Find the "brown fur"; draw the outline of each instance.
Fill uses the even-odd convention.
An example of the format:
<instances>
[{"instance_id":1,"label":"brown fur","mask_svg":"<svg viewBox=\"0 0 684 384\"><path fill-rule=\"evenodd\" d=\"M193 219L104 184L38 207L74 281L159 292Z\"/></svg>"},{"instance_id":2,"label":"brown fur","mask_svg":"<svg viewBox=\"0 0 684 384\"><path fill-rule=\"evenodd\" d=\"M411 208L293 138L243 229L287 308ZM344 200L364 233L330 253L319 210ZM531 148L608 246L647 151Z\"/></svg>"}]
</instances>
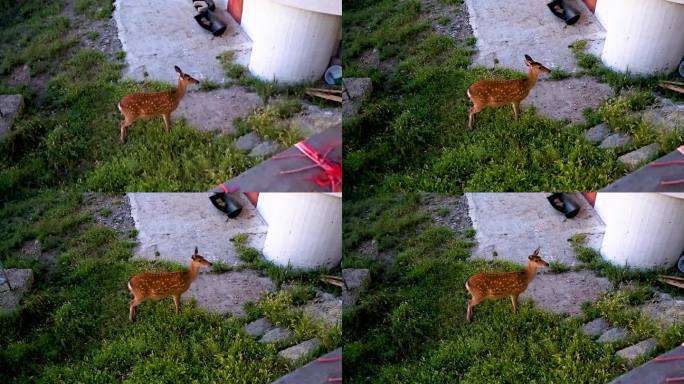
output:
<instances>
[{"instance_id":1,"label":"brown fur","mask_svg":"<svg viewBox=\"0 0 684 384\"><path fill-rule=\"evenodd\" d=\"M483 300L488 299L494 300L509 296L511 297L512 304L514 313L517 312L517 301L520 294L525 291L527 287L536 275L537 268L544 267L548 267L548 263L539 256L539 248L537 248L532 255L529 256L528 266L526 271L516 272L485 272L479 273L470 277L465 284L466 290L470 293L472 298L468 302L467 313L466 317L469 322L472 318L473 307Z\"/></svg>"},{"instance_id":2,"label":"brown fur","mask_svg":"<svg viewBox=\"0 0 684 384\"><path fill-rule=\"evenodd\" d=\"M528 67L528 78L519 80L481 80L471 85L467 90L467 94L473 104L469 114L469 128L473 127L475 119L475 114L487 107L498 107L508 104L512 105L515 118L519 118L520 108L520 102L527 97L530 91L536 83L539 73L548 73L551 71L525 54L525 63Z\"/></svg>"},{"instance_id":3,"label":"brown fur","mask_svg":"<svg viewBox=\"0 0 684 384\"><path fill-rule=\"evenodd\" d=\"M121 123L120 130L120 140L123 145L126 141L128 127L140 118L144 118L153 117L161 115L164 120L166 133L170 131L169 120L170 122L170 114L178 107L180 100L184 97L186 90L188 84L196 84L200 82L184 72L176 65L175 70L179 74L179 78L176 90L172 91L139 93L134 93L123 97L117 105L124 118Z\"/></svg>"},{"instance_id":4,"label":"brown fur","mask_svg":"<svg viewBox=\"0 0 684 384\"><path fill-rule=\"evenodd\" d=\"M128 288L134 297L129 306L129 320L134 322L137 306L149 299L158 300L173 296L176 312L180 313L180 298L183 293L187 291L192 283L197 277L199 273L199 269L204 266L210 267L212 264L199 254L196 247L187 271L177 272L141 273L134 276L128 281Z\"/></svg>"}]
</instances>

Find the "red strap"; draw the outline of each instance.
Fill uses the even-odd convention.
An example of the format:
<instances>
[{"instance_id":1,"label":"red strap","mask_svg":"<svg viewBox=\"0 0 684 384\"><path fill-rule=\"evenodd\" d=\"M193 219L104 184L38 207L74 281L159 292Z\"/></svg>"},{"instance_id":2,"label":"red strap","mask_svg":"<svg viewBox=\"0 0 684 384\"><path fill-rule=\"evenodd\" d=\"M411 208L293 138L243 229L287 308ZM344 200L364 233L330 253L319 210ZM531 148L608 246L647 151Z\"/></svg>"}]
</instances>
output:
<instances>
[{"instance_id":1,"label":"red strap","mask_svg":"<svg viewBox=\"0 0 684 384\"><path fill-rule=\"evenodd\" d=\"M342 164L333 161L327 158L328 154L332 151L333 147L331 146L322 154L318 152L311 146L303 141L301 141L295 144L295 147L314 163L314 165L286 171L281 171L280 174L286 174L293 173L317 167L321 168L324 172L308 180L315 183L320 186L330 186L332 192L342 192ZM287 156L275 157L274 155L273 159L283 159L294 156Z\"/></svg>"}]
</instances>

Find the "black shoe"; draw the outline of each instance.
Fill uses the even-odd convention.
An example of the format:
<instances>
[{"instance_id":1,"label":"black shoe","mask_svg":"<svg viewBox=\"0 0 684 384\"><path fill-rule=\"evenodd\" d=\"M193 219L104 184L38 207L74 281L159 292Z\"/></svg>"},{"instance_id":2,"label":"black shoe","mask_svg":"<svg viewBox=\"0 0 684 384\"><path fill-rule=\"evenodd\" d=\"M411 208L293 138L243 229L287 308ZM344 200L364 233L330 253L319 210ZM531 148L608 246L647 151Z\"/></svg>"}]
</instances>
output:
<instances>
[{"instance_id":1,"label":"black shoe","mask_svg":"<svg viewBox=\"0 0 684 384\"><path fill-rule=\"evenodd\" d=\"M195 19L201 27L211 32L215 36L220 36L226 29L226 25L215 17L211 12L207 11L203 11L194 16Z\"/></svg>"}]
</instances>

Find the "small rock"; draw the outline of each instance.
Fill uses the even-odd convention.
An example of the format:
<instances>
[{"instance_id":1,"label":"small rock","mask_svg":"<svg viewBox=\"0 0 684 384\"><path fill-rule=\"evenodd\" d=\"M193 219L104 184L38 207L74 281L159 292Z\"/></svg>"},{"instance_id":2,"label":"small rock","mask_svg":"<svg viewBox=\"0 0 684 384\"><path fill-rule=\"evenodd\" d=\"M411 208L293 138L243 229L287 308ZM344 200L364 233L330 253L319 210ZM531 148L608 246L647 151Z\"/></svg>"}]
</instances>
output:
<instances>
[{"instance_id":1,"label":"small rock","mask_svg":"<svg viewBox=\"0 0 684 384\"><path fill-rule=\"evenodd\" d=\"M3 114L0 117L0 137L10 131L16 118L21 112L24 106L24 100L23 95L0 95L0 112Z\"/></svg>"},{"instance_id":2,"label":"small rock","mask_svg":"<svg viewBox=\"0 0 684 384\"><path fill-rule=\"evenodd\" d=\"M370 78L344 78L344 86L347 92L343 92L343 109L342 114L344 119L353 117L357 114L363 101L369 97L372 91L372 82Z\"/></svg>"},{"instance_id":3,"label":"small rock","mask_svg":"<svg viewBox=\"0 0 684 384\"><path fill-rule=\"evenodd\" d=\"M643 112L643 120L654 126L664 133L670 133L678 127L684 127L684 103L676 104L670 100L666 99L663 99L659 101L657 106Z\"/></svg>"},{"instance_id":4,"label":"small rock","mask_svg":"<svg viewBox=\"0 0 684 384\"><path fill-rule=\"evenodd\" d=\"M273 327L272 323L268 319L264 318L260 318L248 324L244 327L246 332L250 335L256 337L264 335L265 333Z\"/></svg>"},{"instance_id":5,"label":"small rock","mask_svg":"<svg viewBox=\"0 0 684 384\"><path fill-rule=\"evenodd\" d=\"M606 125L602 123L591 128L584 133L584 137L589 141L595 144L597 144L601 142L609 135L611 131Z\"/></svg>"},{"instance_id":6,"label":"small rock","mask_svg":"<svg viewBox=\"0 0 684 384\"><path fill-rule=\"evenodd\" d=\"M641 309L642 313L650 318L654 322L665 328L673 327L678 322L684 321L684 298L680 297L673 297L666 293L657 291L649 302L645 303Z\"/></svg>"},{"instance_id":7,"label":"small rock","mask_svg":"<svg viewBox=\"0 0 684 384\"><path fill-rule=\"evenodd\" d=\"M603 318L598 318L586 324L582 327L582 331L589 336L594 337L598 336L605 332L610 326Z\"/></svg>"},{"instance_id":8,"label":"small rock","mask_svg":"<svg viewBox=\"0 0 684 384\"><path fill-rule=\"evenodd\" d=\"M342 299L331 294L323 292L318 298L304 306L303 312L314 319L324 323L331 328L337 324L341 324L342 303Z\"/></svg>"},{"instance_id":9,"label":"small rock","mask_svg":"<svg viewBox=\"0 0 684 384\"><path fill-rule=\"evenodd\" d=\"M655 157L659 150L659 144L653 143L646 146L640 148L634 151L628 153L619 157L618 160L632 169L636 168L638 165Z\"/></svg>"},{"instance_id":10,"label":"small rock","mask_svg":"<svg viewBox=\"0 0 684 384\"><path fill-rule=\"evenodd\" d=\"M323 108L313 105L304 104L300 112L293 117L290 121L291 126L306 137L309 137L335 127L342 127L342 114L339 108Z\"/></svg>"},{"instance_id":11,"label":"small rock","mask_svg":"<svg viewBox=\"0 0 684 384\"><path fill-rule=\"evenodd\" d=\"M632 142L632 138L628 135L623 133L615 133L608 136L603 140L599 146L599 148L603 149L624 147L628 145Z\"/></svg>"},{"instance_id":12,"label":"small rock","mask_svg":"<svg viewBox=\"0 0 684 384\"><path fill-rule=\"evenodd\" d=\"M370 282L370 273L368 269L343 269L342 274L346 284L347 289L343 290L342 299L344 308L349 308L355 305L360 295L361 291L365 289Z\"/></svg>"},{"instance_id":13,"label":"small rock","mask_svg":"<svg viewBox=\"0 0 684 384\"><path fill-rule=\"evenodd\" d=\"M234 143L234 147L238 150L246 153L250 151L260 143L261 139L257 133L251 132L246 134L239 137Z\"/></svg>"},{"instance_id":14,"label":"small rock","mask_svg":"<svg viewBox=\"0 0 684 384\"><path fill-rule=\"evenodd\" d=\"M624 328L618 327L614 327L608 329L601 335L597 341L601 343L619 342L627 338L629 333Z\"/></svg>"},{"instance_id":15,"label":"small rock","mask_svg":"<svg viewBox=\"0 0 684 384\"><path fill-rule=\"evenodd\" d=\"M657 342L655 338L649 338L629 347L623 349L616 352L616 355L630 361L634 360L640 356L648 353L653 350L657 346Z\"/></svg>"},{"instance_id":16,"label":"small rock","mask_svg":"<svg viewBox=\"0 0 684 384\"><path fill-rule=\"evenodd\" d=\"M314 352L321 344L320 340L318 338L314 338L303 342L299 344L288 348L279 352L278 355L283 358L288 359L290 362L295 363L301 358L305 356Z\"/></svg>"},{"instance_id":17,"label":"small rock","mask_svg":"<svg viewBox=\"0 0 684 384\"><path fill-rule=\"evenodd\" d=\"M3 281L0 285L0 308L12 309L19 305L24 293L31 288L34 278L32 269L7 269L6 271L12 290L9 290L9 286L4 281L4 276L0 280Z\"/></svg>"},{"instance_id":18,"label":"small rock","mask_svg":"<svg viewBox=\"0 0 684 384\"><path fill-rule=\"evenodd\" d=\"M249 156L254 157L269 156L274 154L280 150L280 146L277 142L270 140L262 142L257 145L250 151Z\"/></svg>"},{"instance_id":19,"label":"small rock","mask_svg":"<svg viewBox=\"0 0 684 384\"><path fill-rule=\"evenodd\" d=\"M280 327L276 327L266 332L258 342L265 343L273 343L290 339L293 335L289 329Z\"/></svg>"},{"instance_id":20,"label":"small rock","mask_svg":"<svg viewBox=\"0 0 684 384\"><path fill-rule=\"evenodd\" d=\"M379 51L376 47L372 49L369 49L362 53L359 59L360 63L364 66L370 68L377 68L380 64L380 60Z\"/></svg>"}]
</instances>

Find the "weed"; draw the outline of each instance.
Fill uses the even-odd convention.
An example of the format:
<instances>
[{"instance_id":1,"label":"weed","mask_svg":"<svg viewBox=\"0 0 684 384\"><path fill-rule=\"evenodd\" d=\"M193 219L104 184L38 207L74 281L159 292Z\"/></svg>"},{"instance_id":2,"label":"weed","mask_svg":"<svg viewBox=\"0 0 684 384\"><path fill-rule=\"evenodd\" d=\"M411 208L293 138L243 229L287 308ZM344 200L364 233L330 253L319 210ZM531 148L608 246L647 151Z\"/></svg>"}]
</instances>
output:
<instances>
[{"instance_id":1,"label":"weed","mask_svg":"<svg viewBox=\"0 0 684 384\"><path fill-rule=\"evenodd\" d=\"M212 80L205 79L200 82L200 90L205 92L217 89L221 87L219 83L211 81Z\"/></svg>"},{"instance_id":2,"label":"weed","mask_svg":"<svg viewBox=\"0 0 684 384\"><path fill-rule=\"evenodd\" d=\"M549 272L554 273L563 273L571 270L572 268L569 266L561 262L557 261L551 261L550 264L549 268Z\"/></svg>"},{"instance_id":3,"label":"weed","mask_svg":"<svg viewBox=\"0 0 684 384\"><path fill-rule=\"evenodd\" d=\"M445 217L450 214L450 209L445 207L442 207L438 209L436 213L438 213L436 214L441 217Z\"/></svg>"},{"instance_id":4,"label":"weed","mask_svg":"<svg viewBox=\"0 0 684 384\"><path fill-rule=\"evenodd\" d=\"M217 261L212 263L212 268L210 269L210 273L219 274L220 274L232 271L233 269L232 267L221 261Z\"/></svg>"},{"instance_id":5,"label":"weed","mask_svg":"<svg viewBox=\"0 0 684 384\"><path fill-rule=\"evenodd\" d=\"M257 133L262 138L276 141L284 147L290 147L302 139L301 133L289 125L287 118L291 116L299 105L291 103L271 105L258 109L244 119L240 118L236 119L235 123L240 133L253 132Z\"/></svg>"},{"instance_id":6,"label":"weed","mask_svg":"<svg viewBox=\"0 0 684 384\"><path fill-rule=\"evenodd\" d=\"M86 35L89 40L93 40L97 39L100 35L99 32L95 31L91 31L86 34L88 35Z\"/></svg>"},{"instance_id":7,"label":"weed","mask_svg":"<svg viewBox=\"0 0 684 384\"><path fill-rule=\"evenodd\" d=\"M98 211L100 216L104 217L108 217L112 215L112 209L108 208L103 208Z\"/></svg>"},{"instance_id":8,"label":"weed","mask_svg":"<svg viewBox=\"0 0 684 384\"><path fill-rule=\"evenodd\" d=\"M571 77L570 73L564 70L559 68L556 68L551 71L550 78L554 80L562 80Z\"/></svg>"},{"instance_id":9,"label":"weed","mask_svg":"<svg viewBox=\"0 0 684 384\"><path fill-rule=\"evenodd\" d=\"M126 52L124 51L118 51L117 53L116 51L115 57L117 60L121 60L125 59L126 55Z\"/></svg>"},{"instance_id":10,"label":"weed","mask_svg":"<svg viewBox=\"0 0 684 384\"><path fill-rule=\"evenodd\" d=\"M468 36L470 37L466 38L466 44L471 47L473 47L475 46L477 41L476 37L472 36Z\"/></svg>"},{"instance_id":11,"label":"weed","mask_svg":"<svg viewBox=\"0 0 684 384\"><path fill-rule=\"evenodd\" d=\"M134 239L137 238L138 234L139 233L137 229L132 229L128 231L128 236L130 239Z\"/></svg>"},{"instance_id":12,"label":"weed","mask_svg":"<svg viewBox=\"0 0 684 384\"><path fill-rule=\"evenodd\" d=\"M443 26L447 25L450 21L450 18L447 16L442 16L438 18L437 21L438 24Z\"/></svg>"}]
</instances>

